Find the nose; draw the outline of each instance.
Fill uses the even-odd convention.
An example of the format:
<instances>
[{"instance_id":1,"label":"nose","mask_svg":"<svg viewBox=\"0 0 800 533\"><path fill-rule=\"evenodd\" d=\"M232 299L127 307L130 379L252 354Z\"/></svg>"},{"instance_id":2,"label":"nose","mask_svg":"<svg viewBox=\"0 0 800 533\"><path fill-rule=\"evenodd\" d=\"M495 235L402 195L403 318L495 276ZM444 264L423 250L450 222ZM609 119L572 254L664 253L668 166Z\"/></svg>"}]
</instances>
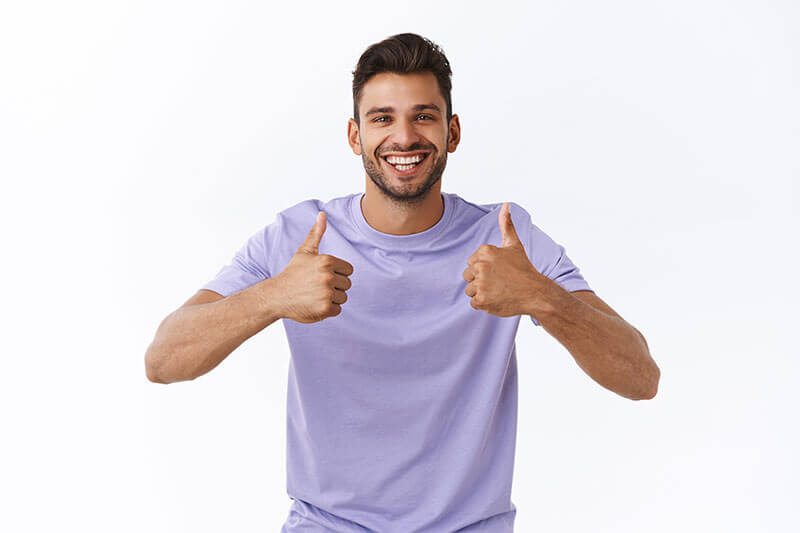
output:
<instances>
[{"instance_id":1,"label":"nose","mask_svg":"<svg viewBox=\"0 0 800 533\"><path fill-rule=\"evenodd\" d=\"M415 122L406 120L398 120L395 125L393 135L395 142L401 146L407 147L418 141L420 137L419 133L415 130Z\"/></svg>"}]
</instances>

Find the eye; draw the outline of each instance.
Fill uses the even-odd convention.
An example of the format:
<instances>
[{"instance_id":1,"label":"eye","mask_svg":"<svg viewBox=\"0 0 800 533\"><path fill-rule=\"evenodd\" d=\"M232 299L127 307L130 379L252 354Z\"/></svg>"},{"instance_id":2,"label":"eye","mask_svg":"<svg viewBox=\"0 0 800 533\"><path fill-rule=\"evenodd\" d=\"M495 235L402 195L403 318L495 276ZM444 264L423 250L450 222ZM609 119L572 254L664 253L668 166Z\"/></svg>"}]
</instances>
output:
<instances>
[{"instance_id":1,"label":"eye","mask_svg":"<svg viewBox=\"0 0 800 533\"><path fill-rule=\"evenodd\" d=\"M371 122L387 122L381 119L390 119L390 117L386 115L384 115L378 117L372 120L374 121ZM419 114L416 118L423 117L424 117L429 120L435 120L434 117L428 114Z\"/></svg>"}]
</instances>

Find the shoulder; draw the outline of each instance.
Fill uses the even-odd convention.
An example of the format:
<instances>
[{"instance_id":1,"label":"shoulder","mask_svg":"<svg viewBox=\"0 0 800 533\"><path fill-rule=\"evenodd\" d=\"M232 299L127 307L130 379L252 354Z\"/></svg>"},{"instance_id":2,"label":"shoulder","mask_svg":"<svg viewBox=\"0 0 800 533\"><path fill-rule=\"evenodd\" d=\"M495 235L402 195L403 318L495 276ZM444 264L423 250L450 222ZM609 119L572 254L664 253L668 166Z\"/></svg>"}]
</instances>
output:
<instances>
[{"instance_id":1,"label":"shoulder","mask_svg":"<svg viewBox=\"0 0 800 533\"><path fill-rule=\"evenodd\" d=\"M511 211L512 221L515 225L520 224L525 224L531 221L531 216L525 207L518 203L510 200L502 201L504 202L483 203L472 202L465 199L454 193L450 193L454 201L459 203L459 207L478 215L485 215L494 214L496 217L502 207L503 203L508 202Z\"/></svg>"},{"instance_id":2,"label":"shoulder","mask_svg":"<svg viewBox=\"0 0 800 533\"><path fill-rule=\"evenodd\" d=\"M298 224L303 225L308 225L307 232L313 224L319 211L324 211L329 221L332 218L337 218L345 215L353 197L362 193L354 193L325 200L314 198L306 199L293 204L277 213L276 220L283 225L290 228Z\"/></svg>"}]
</instances>

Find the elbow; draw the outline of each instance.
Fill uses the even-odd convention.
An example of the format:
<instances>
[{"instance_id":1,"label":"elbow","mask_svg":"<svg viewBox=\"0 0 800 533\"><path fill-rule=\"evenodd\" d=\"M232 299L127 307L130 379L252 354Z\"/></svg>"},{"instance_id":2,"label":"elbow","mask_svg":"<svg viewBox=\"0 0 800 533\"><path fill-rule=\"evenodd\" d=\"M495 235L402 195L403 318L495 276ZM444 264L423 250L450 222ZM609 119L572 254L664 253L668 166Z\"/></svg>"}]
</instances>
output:
<instances>
[{"instance_id":1,"label":"elbow","mask_svg":"<svg viewBox=\"0 0 800 533\"><path fill-rule=\"evenodd\" d=\"M147 348L145 354L144 361L146 378L152 383L165 384L171 382L163 378L164 374L163 369L165 361L164 352L164 347L160 340L160 336L165 325L169 320L171 313L162 321L157 330L155 337Z\"/></svg>"},{"instance_id":2,"label":"elbow","mask_svg":"<svg viewBox=\"0 0 800 533\"><path fill-rule=\"evenodd\" d=\"M660 370L657 365L653 364L653 369L651 373L651 378L648 383L648 388L641 393L635 400L649 400L653 399L657 395L660 378Z\"/></svg>"},{"instance_id":3,"label":"elbow","mask_svg":"<svg viewBox=\"0 0 800 533\"><path fill-rule=\"evenodd\" d=\"M147 379L152 383L165 384L171 383L167 380L162 377L161 364L151 349L148 349L145 356L145 374Z\"/></svg>"},{"instance_id":4,"label":"elbow","mask_svg":"<svg viewBox=\"0 0 800 533\"><path fill-rule=\"evenodd\" d=\"M148 380L153 383L164 384L168 384L177 382L194 380L199 375L180 367L175 367L174 359L168 364L169 357L164 355L155 355L152 350L148 350L145 359L145 373Z\"/></svg>"},{"instance_id":5,"label":"elbow","mask_svg":"<svg viewBox=\"0 0 800 533\"><path fill-rule=\"evenodd\" d=\"M166 384L169 382L160 379L158 375L152 367L146 365L146 376L149 381L153 383Z\"/></svg>"},{"instance_id":6,"label":"elbow","mask_svg":"<svg viewBox=\"0 0 800 533\"><path fill-rule=\"evenodd\" d=\"M158 374L155 368L149 364L145 364L145 371L146 377L149 381L153 383L166 384L167 382L161 379Z\"/></svg>"},{"instance_id":7,"label":"elbow","mask_svg":"<svg viewBox=\"0 0 800 533\"><path fill-rule=\"evenodd\" d=\"M636 401L645 400L651 400L656 396L657 392L657 387L656 387L649 390L643 394L638 397L634 398Z\"/></svg>"}]
</instances>

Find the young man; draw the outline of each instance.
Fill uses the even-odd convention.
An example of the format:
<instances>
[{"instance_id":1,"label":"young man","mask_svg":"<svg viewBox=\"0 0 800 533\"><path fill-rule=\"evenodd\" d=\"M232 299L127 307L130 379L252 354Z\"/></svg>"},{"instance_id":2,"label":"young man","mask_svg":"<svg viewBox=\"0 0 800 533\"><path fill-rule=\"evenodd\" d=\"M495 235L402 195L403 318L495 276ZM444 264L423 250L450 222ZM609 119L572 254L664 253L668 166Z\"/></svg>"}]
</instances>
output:
<instances>
[{"instance_id":1,"label":"young man","mask_svg":"<svg viewBox=\"0 0 800 533\"><path fill-rule=\"evenodd\" d=\"M440 189L448 152L454 152L460 140L459 117L451 113L451 66L438 46L415 34L399 34L369 47L359 59L353 80L354 116L348 123L348 141L354 153L363 157L367 190L323 202L309 199L280 212L273 222L251 236L229 264L161 324L146 356L147 378L160 384L192 379L211 370L246 339L281 318L291 347L287 408L287 491L293 502L282 532L316 531L404 533L415 532L512 532L516 509L510 499L516 438L517 388L515 337L522 314L562 342L583 370L604 387L632 400L654 397L660 374L643 336L597 296L561 247L533 223L526 209L515 203L475 204Z\"/></svg>"}]
</instances>

